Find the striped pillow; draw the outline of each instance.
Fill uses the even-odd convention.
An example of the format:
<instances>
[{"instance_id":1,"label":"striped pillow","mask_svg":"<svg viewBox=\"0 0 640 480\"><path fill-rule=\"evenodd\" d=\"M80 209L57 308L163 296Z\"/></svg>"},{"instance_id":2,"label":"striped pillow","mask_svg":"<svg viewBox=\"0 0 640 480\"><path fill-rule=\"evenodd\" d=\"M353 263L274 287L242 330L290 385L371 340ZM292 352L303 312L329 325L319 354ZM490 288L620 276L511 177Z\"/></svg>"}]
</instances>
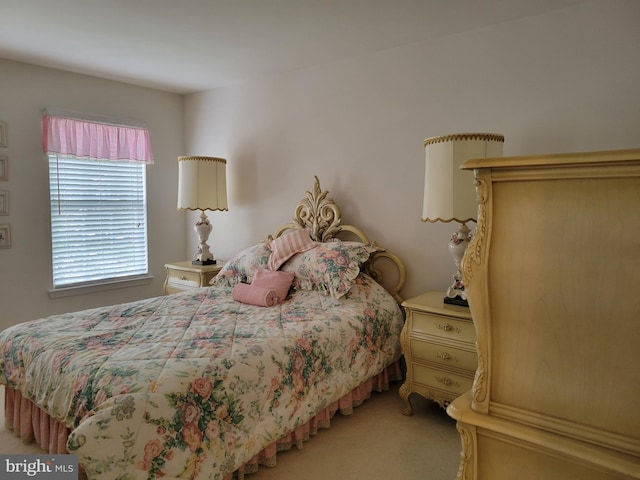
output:
<instances>
[{"instance_id":1,"label":"striped pillow","mask_svg":"<svg viewBox=\"0 0 640 480\"><path fill-rule=\"evenodd\" d=\"M308 229L297 229L286 233L271 241L269 245L271 252L268 263L269 270L276 270L294 254L306 251L316 246L316 244L311 238Z\"/></svg>"}]
</instances>

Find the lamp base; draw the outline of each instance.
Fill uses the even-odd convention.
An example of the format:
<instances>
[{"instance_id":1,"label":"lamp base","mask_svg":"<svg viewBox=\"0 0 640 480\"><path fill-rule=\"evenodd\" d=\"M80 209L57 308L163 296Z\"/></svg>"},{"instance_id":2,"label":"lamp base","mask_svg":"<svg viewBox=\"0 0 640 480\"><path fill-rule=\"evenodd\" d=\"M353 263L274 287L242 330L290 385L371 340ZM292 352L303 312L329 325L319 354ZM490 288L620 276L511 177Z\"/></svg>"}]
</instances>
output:
<instances>
[{"instance_id":1,"label":"lamp base","mask_svg":"<svg viewBox=\"0 0 640 480\"><path fill-rule=\"evenodd\" d=\"M217 264L217 260L213 259L209 259L205 260L192 260L192 264L195 265L213 265Z\"/></svg>"},{"instance_id":2,"label":"lamp base","mask_svg":"<svg viewBox=\"0 0 640 480\"><path fill-rule=\"evenodd\" d=\"M448 246L449 251L453 259L457 269L456 273L452 276L453 282L446 292L444 303L449 304L467 307L469 306L466 297L465 288L463 284L463 277L460 270L462 260L468 245L472 238L472 234L469 228L463 222L455 233L454 232L449 241Z\"/></svg>"},{"instance_id":3,"label":"lamp base","mask_svg":"<svg viewBox=\"0 0 640 480\"><path fill-rule=\"evenodd\" d=\"M444 299L444 303L447 304L466 307L469 307L468 301L460 296L456 296L452 298L445 295Z\"/></svg>"},{"instance_id":4,"label":"lamp base","mask_svg":"<svg viewBox=\"0 0 640 480\"><path fill-rule=\"evenodd\" d=\"M198 236L200 241L198 248L192 260L192 265L211 265L216 264L216 260L210 250L207 240L213 228L202 209L199 220L195 224L194 229Z\"/></svg>"}]
</instances>

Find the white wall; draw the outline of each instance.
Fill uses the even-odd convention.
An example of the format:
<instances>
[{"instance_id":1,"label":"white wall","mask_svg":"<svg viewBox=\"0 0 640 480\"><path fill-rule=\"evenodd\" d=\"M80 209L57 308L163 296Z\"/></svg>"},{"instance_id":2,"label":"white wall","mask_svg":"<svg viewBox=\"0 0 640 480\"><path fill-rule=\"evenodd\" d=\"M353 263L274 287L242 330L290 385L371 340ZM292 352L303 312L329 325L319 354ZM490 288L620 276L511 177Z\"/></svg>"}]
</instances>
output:
<instances>
[{"instance_id":1,"label":"white wall","mask_svg":"<svg viewBox=\"0 0 640 480\"><path fill-rule=\"evenodd\" d=\"M186 214L176 211L177 175L176 157L183 153L183 100L182 96L0 59L0 120L6 122L8 133L8 148L0 148L0 155L9 155L9 181L0 183L0 189L10 191L10 216L0 216L0 223L11 224L12 249L0 249L0 329L19 322L52 314L117 303L161 294L164 277L164 263L184 259ZM41 123L43 108L53 106L78 111L139 119L147 122L156 163L147 168L150 271L156 278L149 285L113 290L107 292L52 299L47 295L51 285L51 267L48 170L47 161L42 149Z\"/></svg>"},{"instance_id":2,"label":"white wall","mask_svg":"<svg viewBox=\"0 0 640 480\"><path fill-rule=\"evenodd\" d=\"M255 243L292 217L295 205L311 187L314 173L342 208L344 222L360 225L371 237L399 254L407 264L409 280L404 297L432 289L446 289L454 269L445 246L453 226L420 223L424 168L423 140L427 137L469 131L505 133L504 155L516 155L633 148L640 147L640 27L640 3L633 0L598 0L562 10L427 42L410 45L261 81L187 96L185 103L186 153L227 157L230 211L209 214L214 226L211 243L216 257L228 258L242 248ZM198 242L191 232L185 257Z\"/></svg>"},{"instance_id":3,"label":"white wall","mask_svg":"<svg viewBox=\"0 0 640 480\"><path fill-rule=\"evenodd\" d=\"M176 156L186 153L227 157L230 211L209 213L215 228L210 242L217 257L226 258L261 239L292 217L295 205L311 187L314 173L342 208L344 221L362 226L371 238L400 254L408 266L409 280L405 297L430 289L445 289L454 268L445 248L452 226L420 223L424 166L423 138L465 131L496 131L506 135L505 155L634 148L640 147L640 28L640 2L633 0L598 0L556 12L314 68L258 82L190 95L183 100L182 96L0 59L0 120L8 123L9 147L0 151L10 157L9 182L0 182L0 189L11 191L10 216L0 217L0 223L11 223L13 248L0 250L0 328L45 315L161 295L164 263L190 258L198 241L190 228L196 216L176 211ZM150 248L150 269L155 278L151 285L51 300L47 293L51 285L47 166L41 147L41 114L45 106L137 118L148 122L157 163L148 168Z\"/></svg>"}]
</instances>

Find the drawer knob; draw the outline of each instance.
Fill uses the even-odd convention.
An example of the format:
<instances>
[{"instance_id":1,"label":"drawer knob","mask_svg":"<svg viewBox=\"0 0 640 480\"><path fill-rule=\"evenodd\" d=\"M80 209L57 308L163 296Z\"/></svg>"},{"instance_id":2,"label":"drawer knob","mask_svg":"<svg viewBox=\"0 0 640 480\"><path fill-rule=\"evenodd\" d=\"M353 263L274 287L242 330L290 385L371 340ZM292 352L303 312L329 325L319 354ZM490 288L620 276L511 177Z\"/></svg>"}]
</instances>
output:
<instances>
[{"instance_id":1,"label":"drawer knob","mask_svg":"<svg viewBox=\"0 0 640 480\"><path fill-rule=\"evenodd\" d=\"M459 333L461 332L461 330L455 327L454 327L448 323L444 323L446 324L436 324L436 327L446 332L456 331L454 332Z\"/></svg>"},{"instance_id":2,"label":"drawer knob","mask_svg":"<svg viewBox=\"0 0 640 480\"><path fill-rule=\"evenodd\" d=\"M448 377L436 377L436 380L443 384L447 386L456 385L454 386L459 386L461 385Z\"/></svg>"},{"instance_id":3,"label":"drawer knob","mask_svg":"<svg viewBox=\"0 0 640 480\"><path fill-rule=\"evenodd\" d=\"M448 353L446 352L439 353L441 352L436 352L436 357L441 359L445 361L452 361L457 362L457 359Z\"/></svg>"},{"instance_id":4,"label":"drawer knob","mask_svg":"<svg viewBox=\"0 0 640 480\"><path fill-rule=\"evenodd\" d=\"M184 281L188 279L187 278L186 276L181 276L180 279Z\"/></svg>"}]
</instances>

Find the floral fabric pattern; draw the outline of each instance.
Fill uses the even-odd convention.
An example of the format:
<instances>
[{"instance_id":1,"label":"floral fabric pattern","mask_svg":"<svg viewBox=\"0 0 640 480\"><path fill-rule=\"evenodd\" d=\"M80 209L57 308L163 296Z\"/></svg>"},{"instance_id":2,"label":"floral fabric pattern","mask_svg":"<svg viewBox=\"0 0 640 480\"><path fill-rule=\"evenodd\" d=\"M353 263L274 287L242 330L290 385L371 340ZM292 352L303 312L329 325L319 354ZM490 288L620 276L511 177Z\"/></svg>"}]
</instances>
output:
<instances>
[{"instance_id":1,"label":"floral fabric pattern","mask_svg":"<svg viewBox=\"0 0 640 480\"><path fill-rule=\"evenodd\" d=\"M377 248L358 242L336 240L330 242L318 244L316 248L298 254L293 257L282 266L281 270L287 272L294 272L293 286L297 289L312 290L318 290L337 299L349 292L360 272L360 268L369 258L372 253L378 250Z\"/></svg>"},{"instance_id":2,"label":"floral fabric pattern","mask_svg":"<svg viewBox=\"0 0 640 480\"><path fill-rule=\"evenodd\" d=\"M344 297L337 300L316 290L299 290L288 301L266 309L232 301L230 287L207 288L120 305L55 316L14 326L0 333L0 382L20 390L23 396L34 400L46 413L73 429L66 448L77 455L90 480L125 479L223 479L255 455L400 357L399 336L404 322L400 309L392 297L368 276L360 274Z\"/></svg>"},{"instance_id":3,"label":"floral fabric pattern","mask_svg":"<svg viewBox=\"0 0 640 480\"><path fill-rule=\"evenodd\" d=\"M217 286L235 286L238 282L251 283L257 269L267 269L271 251L267 243L263 242L250 247L238 253L224 265L220 272L211 280L210 284Z\"/></svg>"}]
</instances>

